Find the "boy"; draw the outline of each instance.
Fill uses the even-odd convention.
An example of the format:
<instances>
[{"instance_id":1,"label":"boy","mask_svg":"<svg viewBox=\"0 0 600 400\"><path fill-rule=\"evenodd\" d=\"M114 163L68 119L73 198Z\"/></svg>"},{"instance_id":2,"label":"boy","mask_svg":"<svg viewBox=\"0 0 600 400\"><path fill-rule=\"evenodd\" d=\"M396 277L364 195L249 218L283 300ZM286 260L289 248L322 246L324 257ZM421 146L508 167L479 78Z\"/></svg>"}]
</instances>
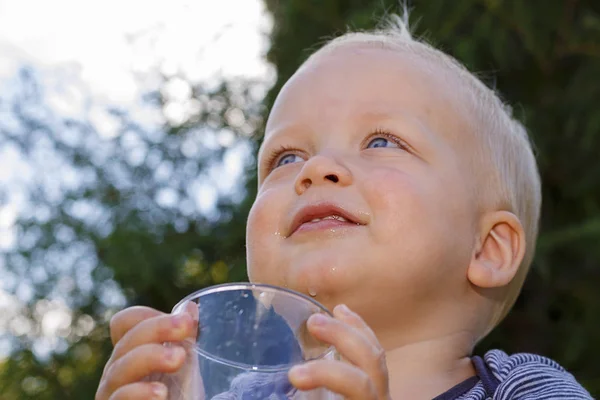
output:
<instances>
[{"instance_id":1,"label":"boy","mask_svg":"<svg viewBox=\"0 0 600 400\"><path fill-rule=\"evenodd\" d=\"M270 113L258 159L259 191L247 222L247 268L251 281L274 284L309 294L334 311L335 319L319 315L311 317L307 327L315 337L335 346L345 361L314 361L289 371L291 384L302 390L324 387L349 399L591 399L571 375L551 360L528 354L509 356L497 349L480 358L471 356L473 348L506 314L516 299L532 260L541 200L539 175L525 131L494 93L452 58L411 37L405 23L398 17L396 26L382 32L345 34L313 54L282 89ZM111 336L115 346L96 395L97 400L167 398L163 385L140 381L151 372L175 372L183 362L183 349L162 347L161 342L181 340L191 332L193 323L188 315L169 316L147 308L134 307L118 313L111 322Z\"/></svg>"}]
</instances>

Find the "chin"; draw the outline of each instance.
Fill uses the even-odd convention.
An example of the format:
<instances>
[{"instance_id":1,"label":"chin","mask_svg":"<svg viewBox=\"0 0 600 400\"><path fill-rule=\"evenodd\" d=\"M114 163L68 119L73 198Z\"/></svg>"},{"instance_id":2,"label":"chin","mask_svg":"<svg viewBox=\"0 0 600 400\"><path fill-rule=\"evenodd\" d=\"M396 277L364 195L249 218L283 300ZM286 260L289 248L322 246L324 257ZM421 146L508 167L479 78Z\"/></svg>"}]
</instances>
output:
<instances>
[{"instance_id":1,"label":"chin","mask_svg":"<svg viewBox=\"0 0 600 400\"><path fill-rule=\"evenodd\" d=\"M357 285L360 280L360 275L350 262L346 262L338 257L333 259L316 258L308 257L302 260L304 262L291 265L286 280L290 289L309 295L329 307L331 302L335 302L342 294L345 296L355 291L351 290Z\"/></svg>"},{"instance_id":2,"label":"chin","mask_svg":"<svg viewBox=\"0 0 600 400\"><path fill-rule=\"evenodd\" d=\"M364 280L366 271L361 266L358 258L352 251L341 251L337 249L330 249L333 251L292 251L276 254L282 256L269 259L257 258L252 258L253 262L248 265L248 272L251 283L264 283L284 287L308 295L319 301L326 301L339 298L341 294L348 295L355 292L356 287L360 287Z\"/></svg>"}]
</instances>

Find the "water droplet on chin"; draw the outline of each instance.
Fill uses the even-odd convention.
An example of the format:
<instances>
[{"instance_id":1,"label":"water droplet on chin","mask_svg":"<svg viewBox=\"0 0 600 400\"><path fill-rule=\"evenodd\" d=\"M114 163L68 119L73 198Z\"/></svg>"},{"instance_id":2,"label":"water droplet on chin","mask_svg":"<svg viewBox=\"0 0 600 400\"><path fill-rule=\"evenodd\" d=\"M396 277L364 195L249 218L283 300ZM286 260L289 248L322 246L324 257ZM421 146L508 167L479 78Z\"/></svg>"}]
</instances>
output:
<instances>
[{"instance_id":1,"label":"water droplet on chin","mask_svg":"<svg viewBox=\"0 0 600 400\"><path fill-rule=\"evenodd\" d=\"M316 297L317 294L316 289L312 288L310 288L309 287L308 292L311 297Z\"/></svg>"}]
</instances>

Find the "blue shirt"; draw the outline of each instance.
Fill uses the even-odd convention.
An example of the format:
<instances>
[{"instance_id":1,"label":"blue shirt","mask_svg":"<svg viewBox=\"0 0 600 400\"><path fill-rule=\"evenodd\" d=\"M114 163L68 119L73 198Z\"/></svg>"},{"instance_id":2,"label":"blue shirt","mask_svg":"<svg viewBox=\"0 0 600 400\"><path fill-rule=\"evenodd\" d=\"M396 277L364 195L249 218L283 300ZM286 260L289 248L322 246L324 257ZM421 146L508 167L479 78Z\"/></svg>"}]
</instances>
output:
<instances>
[{"instance_id":1,"label":"blue shirt","mask_svg":"<svg viewBox=\"0 0 600 400\"><path fill-rule=\"evenodd\" d=\"M590 394L577 382L573 376L557 363L547 358L533 354L521 353L510 356L499 350L490 350L483 358L476 356L472 359L477 375L464 381L433 400L545 400L564 399L575 400L580 399L593 400Z\"/></svg>"}]
</instances>

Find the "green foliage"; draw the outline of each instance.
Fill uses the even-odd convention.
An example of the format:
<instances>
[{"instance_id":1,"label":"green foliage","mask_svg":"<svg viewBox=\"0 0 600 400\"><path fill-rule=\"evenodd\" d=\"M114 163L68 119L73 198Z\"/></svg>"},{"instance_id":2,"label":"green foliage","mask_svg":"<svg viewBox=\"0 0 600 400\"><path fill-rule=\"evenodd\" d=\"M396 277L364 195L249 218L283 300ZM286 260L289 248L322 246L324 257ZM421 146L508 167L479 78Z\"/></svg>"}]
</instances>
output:
<instances>
[{"instance_id":1,"label":"green foliage","mask_svg":"<svg viewBox=\"0 0 600 400\"><path fill-rule=\"evenodd\" d=\"M197 104L196 110L182 125L168 125L157 131L139 125L120 110L109 111L118 122L119 132L114 139L103 139L88 121L59 118L46 107L43 89L32 71L23 68L19 77L19 92L12 98L0 99L12 113L15 123L0 123L0 146L17 149L41 173L29 182L26 211L17 222L19 229L16 249L0 254L3 267L3 288L18 294L25 306L8 321L9 332L0 334L12 347L12 356L0 363L0 399L70 399L93 398L102 369L112 349L108 336L108 322L112 314L127 304L143 304L168 312L178 300L195 290L227 280L245 280L245 212L240 209L245 193L242 187L219 197L216 210L207 215L198 213L190 187L205 182L215 185L211 172L234 147L245 145L251 152L254 147L251 135L261 123L261 104L253 97L258 83L230 81L209 89L197 84L192 91ZM44 309L61 304L71 309L70 325L58 332L59 339L50 344L58 350L45 357L34 356L34 350L47 342L44 335ZM165 103L161 95L148 96L157 109ZM233 144L219 144L219 134L234 138ZM42 173L50 164L64 173ZM177 77L165 77L166 82Z\"/></svg>"},{"instance_id":2,"label":"green foliage","mask_svg":"<svg viewBox=\"0 0 600 400\"><path fill-rule=\"evenodd\" d=\"M62 197L51 197L42 181L37 181L29 200L34 211L20 220L19 248L14 252L0 255L12 275L4 277L16 292L22 280L36 288L22 312L32 329L10 338L14 353L0 364L0 399L91 399L111 349L107 327L111 314L120 307L118 286L129 304L145 304L166 311L186 293L225 280L245 280L245 217L255 194L256 176L249 166L245 191L220 198L218 210L211 216L190 212L189 182L206 175L228 150L227 146L209 146L210 139L223 130L233 132L236 141L256 149L256 142L248 135L260 131L264 117L281 86L320 43L349 29L372 29L387 12L399 12L397 0L264 0L275 22L268 59L275 66L278 80L262 102L252 94L253 82L228 82L216 88L194 87L192 92L200 107L186 122L153 133L138 125L120 110L112 110L121 127L116 139L101 140L88 121L60 120L46 112L39 113L43 91L26 70L21 78L22 94L10 106L17 121L11 132L0 123L0 146L15 146L34 160L36 143L50 143L70 169L85 172L86 179L74 189L65 184ZM543 182L544 201L541 233L534 266L512 314L478 347L478 353L495 346L510 352L524 351L541 353L553 358L572 371L595 396L600 396L600 346L596 338L600 335L600 247L596 245L600 239L600 111L600 3L594 0L460 0L452 1L414 1L411 17L417 34L463 62L503 95L525 122L536 146ZM39 336L41 321L35 310L43 299L63 298L74 311L71 328L62 334L61 350L44 359L36 358L31 350ZM156 200L164 189L175 193L176 202L169 205ZM132 159L133 148L145 148L141 161ZM242 123L231 117L234 109L243 111ZM78 284L88 270L93 284ZM165 101L158 93L152 97L158 109ZM74 132L75 141L66 139L61 133ZM76 210L89 210L83 217Z\"/></svg>"}]
</instances>

